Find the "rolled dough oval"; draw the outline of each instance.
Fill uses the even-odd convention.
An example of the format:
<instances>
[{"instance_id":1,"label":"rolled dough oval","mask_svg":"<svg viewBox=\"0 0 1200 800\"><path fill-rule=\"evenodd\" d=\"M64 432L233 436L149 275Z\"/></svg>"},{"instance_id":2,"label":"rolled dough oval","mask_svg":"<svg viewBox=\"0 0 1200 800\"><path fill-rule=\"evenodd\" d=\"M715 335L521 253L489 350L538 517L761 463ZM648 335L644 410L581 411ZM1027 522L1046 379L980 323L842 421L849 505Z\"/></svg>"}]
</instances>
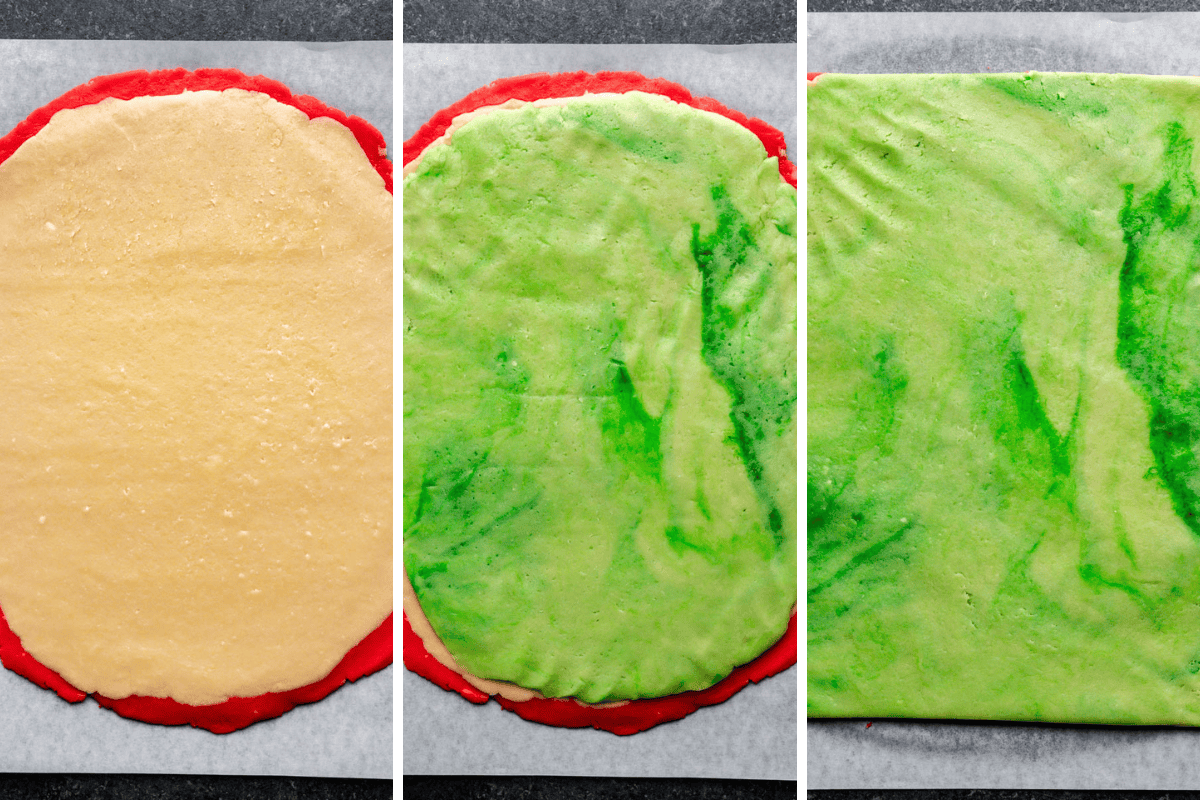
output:
<instances>
[{"instance_id":1,"label":"rolled dough oval","mask_svg":"<svg viewBox=\"0 0 1200 800\"><path fill-rule=\"evenodd\" d=\"M307 685L323 677L391 612L391 325L392 197L349 130L331 119L308 116L263 94L232 89L114 100L60 112L0 166L0 452L0 607L27 651L81 690L119 699L133 694L204 705Z\"/></svg>"}]
</instances>

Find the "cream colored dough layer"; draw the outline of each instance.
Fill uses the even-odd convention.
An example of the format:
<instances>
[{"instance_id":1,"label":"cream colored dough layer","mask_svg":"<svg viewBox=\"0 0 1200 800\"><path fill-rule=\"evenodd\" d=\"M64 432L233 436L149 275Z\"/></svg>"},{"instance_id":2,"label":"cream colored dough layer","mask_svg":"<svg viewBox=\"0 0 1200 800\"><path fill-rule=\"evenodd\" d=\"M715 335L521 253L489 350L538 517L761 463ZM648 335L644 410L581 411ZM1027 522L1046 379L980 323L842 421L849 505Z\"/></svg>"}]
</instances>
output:
<instances>
[{"instance_id":1,"label":"cream colored dough layer","mask_svg":"<svg viewBox=\"0 0 1200 800\"><path fill-rule=\"evenodd\" d=\"M348 130L330 119L313 119L262 94L232 90L102 103L60 113L0 167L0 492L0 607L27 650L78 688L116 698L139 693L199 705L306 685L327 675L348 651L392 611L391 344L392 198Z\"/></svg>"}]
</instances>

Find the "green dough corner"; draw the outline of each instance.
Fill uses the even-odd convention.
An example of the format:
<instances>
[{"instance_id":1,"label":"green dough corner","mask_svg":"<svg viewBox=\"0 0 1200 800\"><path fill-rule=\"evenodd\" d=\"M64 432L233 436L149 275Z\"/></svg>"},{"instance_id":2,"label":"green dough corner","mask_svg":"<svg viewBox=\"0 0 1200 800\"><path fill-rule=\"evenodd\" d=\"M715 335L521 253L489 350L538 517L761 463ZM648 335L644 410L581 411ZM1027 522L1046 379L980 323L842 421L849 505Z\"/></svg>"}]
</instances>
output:
<instances>
[{"instance_id":1,"label":"green dough corner","mask_svg":"<svg viewBox=\"0 0 1200 800\"><path fill-rule=\"evenodd\" d=\"M766 649L782 636L796 602L797 196L754 136L729 120L649 95L634 93L492 112L477 118L427 150L404 182L404 565L432 627L458 661L476 675L588 701L660 696L709 686Z\"/></svg>"},{"instance_id":2,"label":"green dough corner","mask_svg":"<svg viewBox=\"0 0 1200 800\"><path fill-rule=\"evenodd\" d=\"M812 717L918 717L1133 724L1200 725L1200 153L1200 80L1075 73L1018 75L821 76L808 87L807 447L808 545L808 709Z\"/></svg>"}]
</instances>

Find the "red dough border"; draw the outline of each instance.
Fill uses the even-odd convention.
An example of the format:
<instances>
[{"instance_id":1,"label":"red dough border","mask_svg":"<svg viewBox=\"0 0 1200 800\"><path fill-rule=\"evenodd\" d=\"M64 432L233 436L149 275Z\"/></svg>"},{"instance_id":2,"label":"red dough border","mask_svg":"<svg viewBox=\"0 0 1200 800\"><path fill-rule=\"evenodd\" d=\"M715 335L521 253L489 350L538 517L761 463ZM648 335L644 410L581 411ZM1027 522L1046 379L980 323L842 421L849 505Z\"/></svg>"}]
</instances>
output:
<instances>
[{"instance_id":1,"label":"red dough border","mask_svg":"<svg viewBox=\"0 0 1200 800\"><path fill-rule=\"evenodd\" d=\"M233 698L218 704L203 706L189 706L170 699L134 695L118 700L96 694L92 695L100 705L130 719L166 725L190 725L217 733L227 733L244 728L256 722L281 716L296 706L321 700L345 683L375 673L393 662L393 615L389 615L383 623L347 653L330 674L320 681L285 692L265 694L248 698ZM71 685L57 673L39 662L26 651L0 611L0 662L7 668L72 703L83 701L89 695Z\"/></svg>"},{"instance_id":2,"label":"red dough border","mask_svg":"<svg viewBox=\"0 0 1200 800\"><path fill-rule=\"evenodd\" d=\"M403 164L407 165L429 145L444 134L456 116L488 106L498 105L512 99L531 101L542 99L574 97L604 92L617 93L636 91L657 94L701 110L718 114L738 123L756 135L763 144L769 156L778 157L781 176L793 187L797 187L797 168L787 157L783 134L765 122L730 109L711 98L694 96L683 86L664 79L650 79L636 72L542 73L500 79L473 92L452 105L436 113L403 147Z\"/></svg>"},{"instance_id":3,"label":"red dough border","mask_svg":"<svg viewBox=\"0 0 1200 800\"><path fill-rule=\"evenodd\" d=\"M110 98L126 100L142 96L169 96L191 91L211 90L216 91L234 88L266 94L279 102L292 106L306 113L310 119L329 117L349 128L373 166L384 180L388 191L392 192L392 162L387 158L385 141L379 131L360 117L348 115L308 95L295 95L283 83L261 76L248 76L234 69L200 69L193 72L180 68L150 72L142 70L96 77L87 83L74 88L31 114L0 140L0 162L5 161L24 142L41 130L57 111L95 104Z\"/></svg>"},{"instance_id":4,"label":"red dough border","mask_svg":"<svg viewBox=\"0 0 1200 800\"><path fill-rule=\"evenodd\" d=\"M704 690L686 692L661 698L638 699L621 706L601 708L584 705L571 699L538 698L518 702L496 696L500 705L527 720L559 727L576 728L591 727L621 735L631 735L670 721L681 719L703 707L724 702L750 683L756 683L784 671L797 663L797 617L794 613L783 637L755 660L737 668L723 680ZM472 703L484 704L491 698L432 656L404 616L403 660L406 668L444 689L456 692Z\"/></svg>"},{"instance_id":5,"label":"red dough border","mask_svg":"<svg viewBox=\"0 0 1200 800\"><path fill-rule=\"evenodd\" d=\"M190 91L240 89L262 93L302 111L311 119L328 116L349 128L389 191L393 191L392 167L382 135L365 120L330 107L310 96L293 94L284 84L261 76L249 76L233 69L200 69L193 72L181 69L154 71L135 71L98 77L71 90L30 115L0 140L0 163L6 160L27 140L39 132L57 111L95 104L111 97L126 100L141 96L168 96ZM192 707L167 698L136 696L114 699L92 694L100 705L130 719L166 725L190 725L217 733L228 733L283 714L298 705L321 700L345 683L379 671L393 662L393 615L389 615L385 621L350 650L328 676L317 682L288 691L247 698L233 698L218 704ZM72 703L83 701L88 696L28 653L0 610L0 664Z\"/></svg>"},{"instance_id":6,"label":"red dough border","mask_svg":"<svg viewBox=\"0 0 1200 800\"><path fill-rule=\"evenodd\" d=\"M581 96L588 93L640 91L662 95L675 101L731 119L756 134L770 156L778 157L781 176L792 186L797 187L797 166L786 157L783 134L758 118L750 118L711 99L693 96L686 88L664 79L649 79L637 72L574 73L543 73L500 79L476 91L437 113L404 144L402 163L406 165L446 132L455 116L515 99L526 101ZM502 707L528 720L559 727L578 728L591 727L621 735L635 734L665 722L681 719L704 706L722 703L747 685L782 672L797 663L797 618L794 613L782 638L755 660L734 670L730 675L710 688L659 698L637 699L619 707L596 708L568 699L536 699L518 702L496 697ZM464 678L431 656L404 616L403 660L406 667L442 688L457 693L476 705L486 703L491 697L470 684Z\"/></svg>"}]
</instances>

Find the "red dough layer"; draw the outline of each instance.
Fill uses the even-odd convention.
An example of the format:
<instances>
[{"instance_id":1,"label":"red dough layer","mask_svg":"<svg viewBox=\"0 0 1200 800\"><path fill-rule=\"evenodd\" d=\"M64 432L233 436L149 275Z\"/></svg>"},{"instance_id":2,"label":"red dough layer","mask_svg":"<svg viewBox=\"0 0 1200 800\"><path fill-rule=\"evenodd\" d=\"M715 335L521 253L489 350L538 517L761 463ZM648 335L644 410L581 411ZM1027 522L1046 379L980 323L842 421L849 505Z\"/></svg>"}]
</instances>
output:
<instances>
[{"instance_id":1,"label":"red dough layer","mask_svg":"<svg viewBox=\"0 0 1200 800\"><path fill-rule=\"evenodd\" d=\"M190 725L217 733L229 733L259 721L280 716L298 705L319 701L344 684L382 669L393 662L393 614L348 653L330 674L318 682L281 693L269 693L249 698L233 698L218 704L203 706L189 706L170 699L134 695L120 699L111 699L98 694L92 695L100 705L128 718L166 725ZM0 663L10 670L74 703L84 700L88 695L72 686L57 673L39 662L26 651L0 611Z\"/></svg>"},{"instance_id":2,"label":"red dough layer","mask_svg":"<svg viewBox=\"0 0 1200 800\"><path fill-rule=\"evenodd\" d=\"M387 158L385 141L379 131L359 117L347 115L308 95L294 95L283 83L261 76L248 76L233 69L200 69L193 72L180 69L153 71L134 71L98 77L73 89L31 114L0 140L0 162L4 161L25 141L41 130L57 111L95 104L109 98L126 100L142 96L164 96L181 94L188 91L240 89L262 93L304 112L309 118L330 117L350 129L375 169L384 180L388 191L392 192L392 162Z\"/></svg>"},{"instance_id":3,"label":"red dough layer","mask_svg":"<svg viewBox=\"0 0 1200 800\"><path fill-rule=\"evenodd\" d=\"M621 735L632 735L662 723L681 719L702 707L724 702L750 683L757 683L789 668L797 663L797 618L794 614L783 637L755 660L737 668L722 681L704 690L687 692L666 697L633 700L622 706L603 708L587 706L570 699L535 698L527 701L514 701L499 697L495 698L502 707L528 720L559 727L578 728L591 727ZM405 667L446 690L454 691L475 704L485 704L491 697L470 684L460 675L431 656L420 637L416 635L405 615L404 626L403 656Z\"/></svg>"},{"instance_id":4,"label":"red dough layer","mask_svg":"<svg viewBox=\"0 0 1200 800\"><path fill-rule=\"evenodd\" d=\"M39 132L57 111L95 104L111 97L126 100L141 96L168 96L190 91L236 89L260 92L306 113L310 119L328 116L349 128L389 191L393 191L392 164L387 158L385 141L380 133L366 121L334 109L309 96L295 95L282 83L260 76L249 76L232 69L202 69L192 72L182 69L149 72L137 71L101 76L71 90L30 115L0 140L0 164L13 154L21 144ZM167 698L136 696L116 700L96 694L92 695L100 705L128 718L165 725L190 725L217 733L228 733L283 714L298 705L319 701L345 683L381 670L393 662L393 614L349 651L329 675L317 682L288 691L247 698L233 698L215 705L189 706ZM0 664L72 703L81 701L88 696L30 655L10 628L0 608Z\"/></svg>"},{"instance_id":5,"label":"red dough layer","mask_svg":"<svg viewBox=\"0 0 1200 800\"><path fill-rule=\"evenodd\" d=\"M587 94L639 91L657 94L698 109L718 114L736 122L755 134L763 144L769 156L778 157L781 176L793 187L797 186L797 167L785 156L785 141L782 133L763 121L730 109L710 98L693 96L686 88L664 79L649 79L636 72L604 72L596 73L577 72L551 74L543 73L500 79L473 92L452 105L438 112L404 145L402 162L406 165L420 154L426 147L445 133L454 117L488 106L499 105L509 100L533 101L541 99L575 97Z\"/></svg>"},{"instance_id":6,"label":"red dough layer","mask_svg":"<svg viewBox=\"0 0 1200 800\"><path fill-rule=\"evenodd\" d=\"M476 91L438 113L404 144L403 159L405 166L447 131L454 117L513 99L525 101L580 96L590 93L639 91L658 94L701 110L717 113L742 125L756 135L764 145L769 156L778 157L781 176L793 187L797 186L796 165L786 158L783 134L761 120L738 113L709 98L694 97L686 88L664 79L649 79L635 72L544 73L501 79ZM578 728L592 727L621 735L638 733L662 723L680 719L702 707L723 702L751 682L756 683L789 668L797 663L797 618L794 614L783 637L755 660L734 670L728 677L708 689L659 698L638 699L614 708L594 708L569 699L536 699L518 702L496 697L501 706L528 720L560 727ZM459 674L435 659L404 617L404 665L444 689L454 691L475 704L485 704L491 697L470 684Z\"/></svg>"}]
</instances>

